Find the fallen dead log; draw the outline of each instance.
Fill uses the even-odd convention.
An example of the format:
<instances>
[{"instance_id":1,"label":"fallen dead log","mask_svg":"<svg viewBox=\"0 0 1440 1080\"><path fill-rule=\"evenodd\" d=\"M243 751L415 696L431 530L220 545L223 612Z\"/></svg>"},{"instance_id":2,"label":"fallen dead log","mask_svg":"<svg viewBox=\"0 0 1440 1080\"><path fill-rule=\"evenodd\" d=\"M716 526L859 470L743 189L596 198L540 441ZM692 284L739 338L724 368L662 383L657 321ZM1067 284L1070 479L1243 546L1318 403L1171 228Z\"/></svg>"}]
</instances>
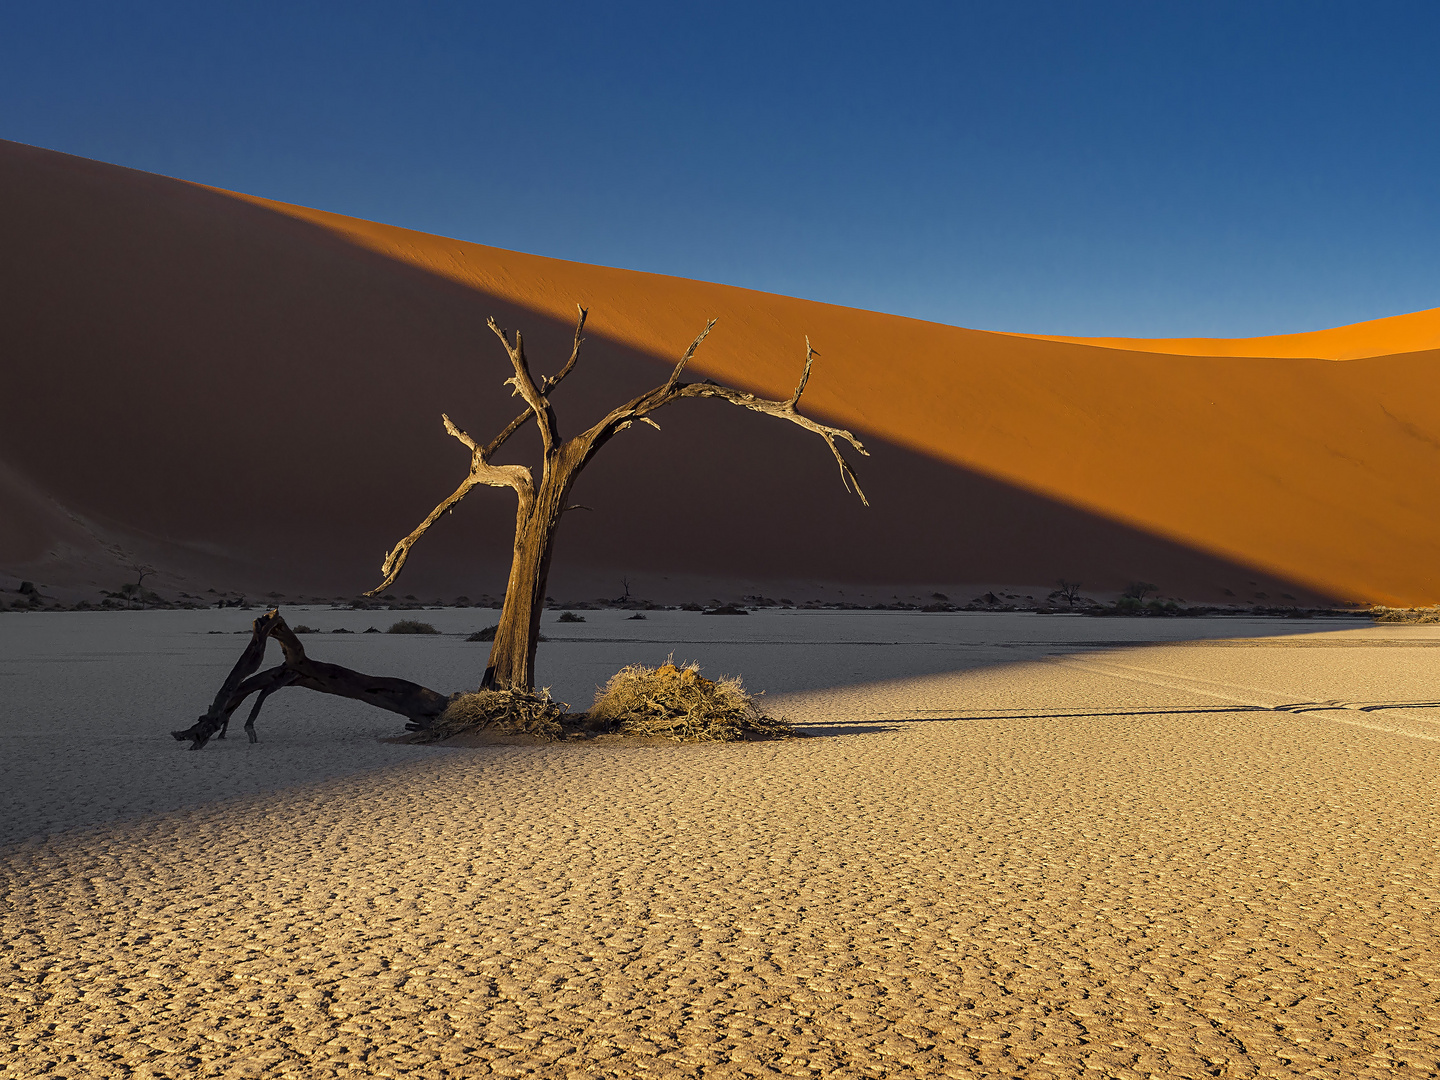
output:
<instances>
[{"instance_id":1,"label":"fallen dead log","mask_svg":"<svg viewBox=\"0 0 1440 1080\"><path fill-rule=\"evenodd\" d=\"M212 737L224 739L231 716L249 696L258 695L244 726L251 744L258 741L254 723L266 698L276 691L293 686L361 701L407 717L411 731L428 728L447 706L451 698L415 683L398 678L366 675L351 669L309 658L299 638L288 626L275 608L253 622L251 640L223 683L208 712L187 729L171 731L176 741L192 741L191 750L199 750ZM256 673L264 659L267 643L272 636L280 645L284 654L284 663Z\"/></svg>"}]
</instances>

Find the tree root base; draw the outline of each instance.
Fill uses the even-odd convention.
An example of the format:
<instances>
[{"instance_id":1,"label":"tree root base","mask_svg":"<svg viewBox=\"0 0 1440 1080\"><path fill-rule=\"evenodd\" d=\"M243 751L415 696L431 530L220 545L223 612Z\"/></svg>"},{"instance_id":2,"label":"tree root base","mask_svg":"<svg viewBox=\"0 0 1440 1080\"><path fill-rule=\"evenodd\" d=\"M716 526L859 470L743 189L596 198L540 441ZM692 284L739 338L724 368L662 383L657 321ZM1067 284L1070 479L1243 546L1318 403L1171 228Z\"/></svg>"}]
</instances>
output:
<instances>
[{"instance_id":1,"label":"tree root base","mask_svg":"<svg viewBox=\"0 0 1440 1080\"><path fill-rule=\"evenodd\" d=\"M475 692L453 694L443 714L425 724L409 723L407 729L414 733L407 741L425 743L441 741L460 735L484 731L496 735L528 735L551 741L566 737L566 720L574 720L568 714L568 705L553 701L547 691L533 692L483 689Z\"/></svg>"},{"instance_id":2,"label":"tree root base","mask_svg":"<svg viewBox=\"0 0 1440 1080\"><path fill-rule=\"evenodd\" d=\"M407 724L413 734L404 741L430 743L466 736L527 736L544 742L623 738L690 743L749 741L792 738L798 736L789 720L765 716L737 679L708 680L700 677L695 664L682 669L668 663L657 669L631 665L611 678L589 712L571 714L566 704L553 701L545 690L537 693L491 690L453 695L444 713L429 724Z\"/></svg>"}]
</instances>

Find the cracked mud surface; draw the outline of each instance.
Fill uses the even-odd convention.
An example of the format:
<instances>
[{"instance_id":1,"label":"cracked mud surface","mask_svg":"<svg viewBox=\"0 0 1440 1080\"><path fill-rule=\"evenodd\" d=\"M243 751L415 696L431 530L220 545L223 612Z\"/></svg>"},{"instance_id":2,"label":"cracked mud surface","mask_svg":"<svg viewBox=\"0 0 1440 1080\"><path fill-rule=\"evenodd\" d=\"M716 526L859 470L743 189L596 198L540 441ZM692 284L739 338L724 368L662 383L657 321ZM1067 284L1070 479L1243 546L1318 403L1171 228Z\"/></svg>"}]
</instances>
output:
<instances>
[{"instance_id":1,"label":"cracked mud surface","mask_svg":"<svg viewBox=\"0 0 1440 1080\"><path fill-rule=\"evenodd\" d=\"M812 621L795 638L835 645L770 644L743 665L750 684L790 692L771 702L817 734L795 742L683 747L517 746L458 750L377 745L388 719L311 698L266 707L257 748L230 741L187 755L135 700L187 709L241 638L152 640L155 652L214 645L213 658L162 690L138 678L102 739L51 755L34 705L2 707L6 778L21 787L0 853L0 1076L1075 1076L1432 1076L1440 1059L1436 765L1440 765L1439 630L1378 628L1215 648L1199 643L1114 650L1078 639L1116 634L1102 622L1064 622L1064 643L1024 622L935 622L899 659L870 644L870 681L816 687L785 671L814 670L887 625ZM106 679L146 651L135 639L62 666L75 700L102 704ZM10 639L0 671L8 702L27 702L36 664L61 646ZM106 802L93 789L111 774L89 755L119 756L139 781ZM557 664L609 663L612 645L573 643L549 654ZM0 620L0 636L49 617ZM682 625L648 627L660 648ZM1295 641L1351 642L1348 648L1293 648ZM264 790L258 761L281 779Z\"/></svg>"}]
</instances>

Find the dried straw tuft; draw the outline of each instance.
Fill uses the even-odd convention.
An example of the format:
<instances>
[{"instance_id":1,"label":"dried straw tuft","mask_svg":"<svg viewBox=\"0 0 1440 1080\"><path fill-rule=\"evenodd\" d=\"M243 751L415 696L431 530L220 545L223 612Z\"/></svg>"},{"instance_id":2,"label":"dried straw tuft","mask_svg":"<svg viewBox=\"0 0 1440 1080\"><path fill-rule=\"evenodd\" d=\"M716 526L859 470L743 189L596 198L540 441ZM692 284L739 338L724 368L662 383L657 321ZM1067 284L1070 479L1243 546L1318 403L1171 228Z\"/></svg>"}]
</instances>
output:
<instances>
[{"instance_id":1,"label":"dried straw tuft","mask_svg":"<svg viewBox=\"0 0 1440 1080\"><path fill-rule=\"evenodd\" d=\"M671 661L656 669L631 664L610 678L587 714L587 725L624 735L660 737L682 742L735 741L748 738L786 738L795 735L789 720L769 717L760 712L739 678L723 677L716 682L700 677L697 663L678 667Z\"/></svg>"}]
</instances>

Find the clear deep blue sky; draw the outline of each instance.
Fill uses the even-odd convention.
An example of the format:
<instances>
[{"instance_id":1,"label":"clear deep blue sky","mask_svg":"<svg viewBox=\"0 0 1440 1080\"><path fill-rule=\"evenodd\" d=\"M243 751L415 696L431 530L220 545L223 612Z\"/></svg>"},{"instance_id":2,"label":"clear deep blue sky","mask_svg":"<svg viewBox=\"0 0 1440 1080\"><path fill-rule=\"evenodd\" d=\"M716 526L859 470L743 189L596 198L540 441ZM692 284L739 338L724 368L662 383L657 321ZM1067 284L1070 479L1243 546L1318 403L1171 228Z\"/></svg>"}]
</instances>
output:
<instances>
[{"instance_id":1,"label":"clear deep blue sky","mask_svg":"<svg viewBox=\"0 0 1440 1080\"><path fill-rule=\"evenodd\" d=\"M772 3L426 4L0 4L0 136L163 174L512 249L722 282L980 328L1053 333L1233 336L1306 330L1440 305L1440 3L1216 2L906 4Z\"/></svg>"}]
</instances>

